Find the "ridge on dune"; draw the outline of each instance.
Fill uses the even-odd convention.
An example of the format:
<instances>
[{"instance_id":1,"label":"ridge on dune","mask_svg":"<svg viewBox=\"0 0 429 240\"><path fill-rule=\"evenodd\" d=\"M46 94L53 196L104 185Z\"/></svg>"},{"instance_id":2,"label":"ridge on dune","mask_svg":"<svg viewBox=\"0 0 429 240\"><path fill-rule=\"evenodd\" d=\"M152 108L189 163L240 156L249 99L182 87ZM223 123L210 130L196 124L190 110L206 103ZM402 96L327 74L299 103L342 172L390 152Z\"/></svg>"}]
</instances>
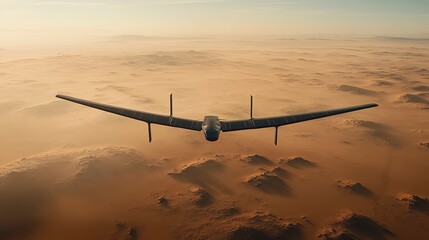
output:
<instances>
[{"instance_id":1,"label":"ridge on dune","mask_svg":"<svg viewBox=\"0 0 429 240\"><path fill-rule=\"evenodd\" d=\"M398 146L401 144L401 140L398 138L396 134L392 134L395 130L388 125L381 123L366 120L352 119L348 119L343 122L347 125L358 127L365 129L366 129L371 136L379 139L382 140L387 143L394 146Z\"/></svg>"},{"instance_id":2,"label":"ridge on dune","mask_svg":"<svg viewBox=\"0 0 429 240\"><path fill-rule=\"evenodd\" d=\"M134 149L128 148L109 147L100 150L100 152L94 152L78 158L73 173L73 178L69 180L74 184L87 184L102 181L110 176L138 171L145 168L153 168L153 166L148 166L142 160L143 156Z\"/></svg>"},{"instance_id":3,"label":"ridge on dune","mask_svg":"<svg viewBox=\"0 0 429 240\"><path fill-rule=\"evenodd\" d=\"M336 184L337 189L349 192L355 194L363 196L370 197L374 195L374 193L366 187L363 185L361 183L348 180L338 180L337 179Z\"/></svg>"},{"instance_id":4,"label":"ridge on dune","mask_svg":"<svg viewBox=\"0 0 429 240\"><path fill-rule=\"evenodd\" d=\"M124 62L121 64L128 66L134 66L155 65L161 65L174 67L175 66L182 66L194 64L205 64L210 65L218 61L208 53L198 51L190 50L187 51L161 51L139 55L131 56L126 58L120 59Z\"/></svg>"},{"instance_id":5,"label":"ridge on dune","mask_svg":"<svg viewBox=\"0 0 429 240\"><path fill-rule=\"evenodd\" d=\"M277 166L278 167L276 167L269 171L268 172L276 175L280 177L286 178L290 178L291 173L286 170L282 168Z\"/></svg>"},{"instance_id":6,"label":"ridge on dune","mask_svg":"<svg viewBox=\"0 0 429 240\"><path fill-rule=\"evenodd\" d=\"M209 160L204 160L185 165L181 168L183 169L174 172L168 173L168 175L177 176L189 176L194 174L198 172L203 172L220 171L224 169L225 165L218 160L214 159L207 159Z\"/></svg>"},{"instance_id":7,"label":"ridge on dune","mask_svg":"<svg viewBox=\"0 0 429 240\"><path fill-rule=\"evenodd\" d=\"M334 228L330 228L323 230L317 237L322 239L323 240L359 240L361 239L348 231L344 229L340 229L338 230Z\"/></svg>"},{"instance_id":8,"label":"ridge on dune","mask_svg":"<svg viewBox=\"0 0 429 240\"><path fill-rule=\"evenodd\" d=\"M274 175L285 179L289 179L291 177L291 173L283 168L278 166L277 166L269 170L268 170L264 168L259 168L262 172L263 173L270 175Z\"/></svg>"},{"instance_id":9,"label":"ridge on dune","mask_svg":"<svg viewBox=\"0 0 429 240\"><path fill-rule=\"evenodd\" d=\"M293 157L291 158L284 158L280 159L279 163L282 165L287 165L294 168L312 168L317 167L317 164L313 162L308 160L301 157Z\"/></svg>"},{"instance_id":10,"label":"ridge on dune","mask_svg":"<svg viewBox=\"0 0 429 240\"><path fill-rule=\"evenodd\" d=\"M210 205L214 202L214 197L208 192L205 189L201 188L196 188L198 189L194 189L190 190L193 196L193 198L192 203L197 206L200 207L206 207Z\"/></svg>"},{"instance_id":11,"label":"ridge on dune","mask_svg":"<svg viewBox=\"0 0 429 240\"><path fill-rule=\"evenodd\" d=\"M370 129L376 130L380 129L384 129L388 127L383 124L371 121L365 120L351 119L347 119L349 120L345 120L345 124L350 125L356 126L363 127Z\"/></svg>"},{"instance_id":12,"label":"ridge on dune","mask_svg":"<svg viewBox=\"0 0 429 240\"><path fill-rule=\"evenodd\" d=\"M399 82L407 82L407 78L403 76L403 74L395 72L387 71L383 71L377 70L379 71L367 70L362 70L364 71L359 72L363 74L367 77L372 77L390 80L393 80Z\"/></svg>"},{"instance_id":13,"label":"ridge on dune","mask_svg":"<svg viewBox=\"0 0 429 240\"><path fill-rule=\"evenodd\" d=\"M251 176L245 180L246 183L268 194L272 194L281 195L287 196L291 194L291 190L289 186L279 177L276 175L271 174L267 172L262 173Z\"/></svg>"},{"instance_id":14,"label":"ridge on dune","mask_svg":"<svg viewBox=\"0 0 429 240\"><path fill-rule=\"evenodd\" d=\"M332 88L338 91L347 92L358 95L375 96L376 96L382 93L378 92L362 88L354 86L348 85L344 85L331 85Z\"/></svg>"},{"instance_id":15,"label":"ridge on dune","mask_svg":"<svg viewBox=\"0 0 429 240\"><path fill-rule=\"evenodd\" d=\"M205 160L185 165L179 170L174 170L168 173L168 175L179 181L187 182L192 183L201 187L209 191L213 191L230 192L229 188L223 182L217 175L225 169L225 165L218 160L214 159Z\"/></svg>"},{"instance_id":16,"label":"ridge on dune","mask_svg":"<svg viewBox=\"0 0 429 240\"><path fill-rule=\"evenodd\" d=\"M118 35L110 36L109 38L110 40L125 41L147 41L151 40L155 41L164 40L184 40L182 41L189 40L209 40L213 38L207 37L177 37L163 36L159 36L139 35L133 34L131 35Z\"/></svg>"},{"instance_id":17,"label":"ridge on dune","mask_svg":"<svg viewBox=\"0 0 429 240\"><path fill-rule=\"evenodd\" d=\"M25 109L20 110L20 112L38 117L49 117L56 116L56 115L68 113L72 107L71 105L61 101L52 101L47 103L36 105L24 108Z\"/></svg>"},{"instance_id":18,"label":"ridge on dune","mask_svg":"<svg viewBox=\"0 0 429 240\"><path fill-rule=\"evenodd\" d=\"M377 36L373 39L380 41L384 41L382 42L388 41L400 43L419 43L424 44L429 43L429 38L419 37L410 37L392 36Z\"/></svg>"},{"instance_id":19,"label":"ridge on dune","mask_svg":"<svg viewBox=\"0 0 429 240\"><path fill-rule=\"evenodd\" d=\"M16 100L9 100L5 101L0 101L0 115L9 112L18 108L24 104L24 102Z\"/></svg>"},{"instance_id":20,"label":"ridge on dune","mask_svg":"<svg viewBox=\"0 0 429 240\"><path fill-rule=\"evenodd\" d=\"M231 217L239 214L243 212L237 207L227 207L225 208L219 209L217 212L218 215L220 215L220 218L229 217Z\"/></svg>"},{"instance_id":21,"label":"ridge on dune","mask_svg":"<svg viewBox=\"0 0 429 240\"><path fill-rule=\"evenodd\" d=\"M250 155L245 157L241 159L240 160L247 163L251 165L273 165L273 162L264 156L263 156L256 154L254 155Z\"/></svg>"}]
</instances>

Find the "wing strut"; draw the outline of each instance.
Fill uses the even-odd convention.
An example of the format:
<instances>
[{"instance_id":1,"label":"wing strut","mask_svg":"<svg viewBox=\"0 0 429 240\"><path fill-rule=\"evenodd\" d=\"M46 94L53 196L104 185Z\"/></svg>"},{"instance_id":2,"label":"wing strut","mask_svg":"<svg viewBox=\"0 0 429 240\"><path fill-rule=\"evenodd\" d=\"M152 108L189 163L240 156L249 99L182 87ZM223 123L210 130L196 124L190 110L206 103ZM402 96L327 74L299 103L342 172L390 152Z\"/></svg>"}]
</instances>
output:
<instances>
[{"instance_id":1,"label":"wing strut","mask_svg":"<svg viewBox=\"0 0 429 240\"><path fill-rule=\"evenodd\" d=\"M148 122L148 129L149 143L152 141L151 126L150 122L149 124Z\"/></svg>"},{"instance_id":2,"label":"wing strut","mask_svg":"<svg viewBox=\"0 0 429 240\"><path fill-rule=\"evenodd\" d=\"M276 126L275 129L275 141L274 142L276 146L278 142L278 128L280 127Z\"/></svg>"},{"instance_id":3,"label":"wing strut","mask_svg":"<svg viewBox=\"0 0 429 240\"><path fill-rule=\"evenodd\" d=\"M253 97L254 96L250 95L250 119L253 119Z\"/></svg>"}]
</instances>

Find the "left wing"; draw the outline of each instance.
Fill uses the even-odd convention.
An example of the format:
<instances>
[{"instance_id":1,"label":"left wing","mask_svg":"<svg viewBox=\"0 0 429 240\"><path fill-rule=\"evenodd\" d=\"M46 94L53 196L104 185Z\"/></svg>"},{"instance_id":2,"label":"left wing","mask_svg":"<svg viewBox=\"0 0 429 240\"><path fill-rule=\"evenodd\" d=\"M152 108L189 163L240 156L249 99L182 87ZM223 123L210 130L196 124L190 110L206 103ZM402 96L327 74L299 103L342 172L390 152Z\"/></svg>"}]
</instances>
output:
<instances>
[{"instance_id":1,"label":"left wing","mask_svg":"<svg viewBox=\"0 0 429 240\"><path fill-rule=\"evenodd\" d=\"M146 123L151 124L151 123L156 124L173 127L180 128L197 131L201 131L203 122L202 121L179 118L171 116L163 115L140 111L130 109L104 104L94 102L60 94L55 96L56 97L90 107L115 114L134 119L146 122Z\"/></svg>"},{"instance_id":2,"label":"left wing","mask_svg":"<svg viewBox=\"0 0 429 240\"><path fill-rule=\"evenodd\" d=\"M221 121L221 128L223 132L235 131L242 130L264 128L271 127L275 127L277 128L284 125L296 123L316 119L336 115L378 106L378 104L373 103L362 105L349 107L323 111L292 115L274 117L264 118L254 118L245 120L225 121Z\"/></svg>"}]
</instances>

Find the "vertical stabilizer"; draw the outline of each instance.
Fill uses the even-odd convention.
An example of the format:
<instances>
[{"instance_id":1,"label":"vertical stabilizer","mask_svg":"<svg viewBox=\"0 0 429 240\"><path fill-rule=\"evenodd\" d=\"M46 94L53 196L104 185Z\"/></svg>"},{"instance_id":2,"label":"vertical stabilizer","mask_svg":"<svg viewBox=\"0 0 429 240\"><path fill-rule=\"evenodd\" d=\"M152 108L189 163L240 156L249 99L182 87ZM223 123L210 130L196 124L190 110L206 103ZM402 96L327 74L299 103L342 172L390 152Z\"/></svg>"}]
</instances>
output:
<instances>
[{"instance_id":1,"label":"vertical stabilizer","mask_svg":"<svg viewBox=\"0 0 429 240\"><path fill-rule=\"evenodd\" d=\"M173 94L170 94L170 116L173 116Z\"/></svg>"},{"instance_id":2,"label":"vertical stabilizer","mask_svg":"<svg viewBox=\"0 0 429 240\"><path fill-rule=\"evenodd\" d=\"M254 96L250 95L250 119L253 119L253 97Z\"/></svg>"}]
</instances>

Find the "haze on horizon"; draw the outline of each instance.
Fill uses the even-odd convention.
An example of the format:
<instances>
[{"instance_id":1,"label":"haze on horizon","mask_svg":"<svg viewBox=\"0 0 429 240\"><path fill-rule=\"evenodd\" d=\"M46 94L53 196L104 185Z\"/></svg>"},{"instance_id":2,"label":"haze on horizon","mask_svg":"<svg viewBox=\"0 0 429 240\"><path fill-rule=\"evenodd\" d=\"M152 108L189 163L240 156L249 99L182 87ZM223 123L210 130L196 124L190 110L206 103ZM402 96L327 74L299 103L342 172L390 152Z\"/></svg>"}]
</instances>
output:
<instances>
[{"instance_id":1,"label":"haze on horizon","mask_svg":"<svg viewBox=\"0 0 429 240\"><path fill-rule=\"evenodd\" d=\"M368 0L352 0L348 1L334 0L270 0L266 1L222 0L125 0L121 1L115 0L69 0L65 1L43 0L0 0L0 33L2 37L0 43L31 43L38 40L50 40L67 41L94 37L127 34L136 34L148 36L196 36L219 35L286 35L309 34L374 35L425 37L429 35L427 24L429 20L429 2L422 0L380 0L376 1Z\"/></svg>"}]
</instances>

